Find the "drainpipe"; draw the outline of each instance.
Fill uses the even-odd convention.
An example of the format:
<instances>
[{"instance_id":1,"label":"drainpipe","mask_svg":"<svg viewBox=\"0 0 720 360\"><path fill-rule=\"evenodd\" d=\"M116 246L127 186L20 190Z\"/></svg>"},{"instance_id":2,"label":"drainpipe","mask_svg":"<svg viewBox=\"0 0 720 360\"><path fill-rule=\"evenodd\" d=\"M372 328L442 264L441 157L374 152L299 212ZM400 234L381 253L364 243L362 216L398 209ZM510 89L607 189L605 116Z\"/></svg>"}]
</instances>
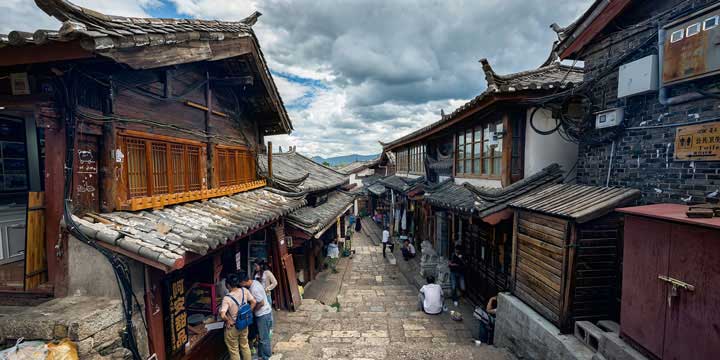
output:
<instances>
[{"instance_id":1,"label":"drainpipe","mask_svg":"<svg viewBox=\"0 0 720 360\"><path fill-rule=\"evenodd\" d=\"M673 97L668 98L668 90L665 86L661 86L658 92L658 100L661 105L666 106L675 105L699 99L705 96L698 92L691 92ZM662 85L663 69L664 47L666 36L666 29L658 28L658 53L659 57L658 66L659 75L658 78Z\"/></svg>"},{"instance_id":2,"label":"drainpipe","mask_svg":"<svg viewBox=\"0 0 720 360\"><path fill-rule=\"evenodd\" d=\"M270 180L272 179L272 173L273 175L272 168L272 142L268 142L268 151L267 149L268 156L267 154L268 161L267 168L268 172L267 179Z\"/></svg>"}]
</instances>

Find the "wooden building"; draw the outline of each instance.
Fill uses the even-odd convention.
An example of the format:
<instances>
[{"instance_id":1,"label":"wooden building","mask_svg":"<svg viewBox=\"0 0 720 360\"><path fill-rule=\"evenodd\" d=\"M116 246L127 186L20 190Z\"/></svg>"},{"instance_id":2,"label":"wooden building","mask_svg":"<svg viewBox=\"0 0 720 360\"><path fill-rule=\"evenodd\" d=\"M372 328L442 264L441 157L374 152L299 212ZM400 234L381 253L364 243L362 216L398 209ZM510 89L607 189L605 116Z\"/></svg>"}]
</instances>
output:
<instances>
[{"instance_id":1,"label":"wooden building","mask_svg":"<svg viewBox=\"0 0 720 360\"><path fill-rule=\"evenodd\" d=\"M624 252L620 330L622 336L647 354L660 359L670 359L707 360L716 358L720 351L720 342L713 332L718 321L720 270L717 265L720 251L720 218L687 218L687 206L673 204L656 204L618 209L625 217L624 238Z\"/></svg>"},{"instance_id":2,"label":"wooden building","mask_svg":"<svg viewBox=\"0 0 720 360\"><path fill-rule=\"evenodd\" d=\"M622 219L613 209L633 203L641 196L639 190L618 188L601 188L581 185L559 184L520 198L510 204L514 212L511 292L564 332L571 332L574 321L618 320L619 310L620 271L622 262Z\"/></svg>"},{"instance_id":3,"label":"wooden building","mask_svg":"<svg viewBox=\"0 0 720 360\"><path fill-rule=\"evenodd\" d=\"M558 133L548 136L537 132L556 126L555 112L537 110L533 100L557 91L572 89L582 81L582 69L560 64L554 56L550 56L539 68L507 75L497 74L486 59L480 60L487 83L487 89L467 103L447 114L442 112L440 120L407 135L383 144L384 151L394 154L396 166L395 179L425 178L423 193L415 194L415 211L419 218L413 231L421 236L417 242L429 240L437 254L447 259L458 246L467 258L466 281L468 294L475 303L484 303L490 297L507 288L510 271L510 262L513 212L507 209L507 203L518 197L571 178L572 174L563 175L563 169L572 173L577 157L577 145L564 140ZM382 191L376 184L369 191Z\"/></svg>"},{"instance_id":4,"label":"wooden building","mask_svg":"<svg viewBox=\"0 0 720 360\"><path fill-rule=\"evenodd\" d=\"M323 268L327 245L334 240L345 237L345 216L354 206L355 194L346 193L341 188L349 183L347 175L320 164L294 150L294 148L287 152L277 153L272 156L272 161L268 163L266 155L261 155L260 172L270 178L271 184L277 188L292 194L301 195L307 197L307 205L295 211L288 216L287 242L290 252L294 258L296 277L304 284L312 281Z\"/></svg>"},{"instance_id":5,"label":"wooden building","mask_svg":"<svg viewBox=\"0 0 720 360\"><path fill-rule=\"evenodd\" d=\"M293 129L252 29L259 13L237 22L176 19L146 19L107 15L61 0L36 1L41 9L63 23L59 30L15 31L0 38L0 141L5 157L0 201L22 205L5 212L5 223L24 220L27 211L26 231L11 231L12 245L20 249L0 263L0 273L18 276L13 281L0 284L4 299L30 299L40 296L60 298L73 293L124 299L126 321L122 344L145 358L153 353L160 359L188 357L208 349L222 350L220 331L208 332L190 320L199 317L206 320L216 313L220 278L231 271L249 271L252 259L270 259L281 286L274 294L277 306L291 308L299 304L291 259L284 245L284 216L306 204L305 195L290 194L267 187L266 179L258 175L257 154L264 152L264 136L288 133ZM140 308L147 320L147 333L138 321L133 292L139 296ZM147 348L135 349L136 338L147 338Z\"/></svg>"}]
</instances>

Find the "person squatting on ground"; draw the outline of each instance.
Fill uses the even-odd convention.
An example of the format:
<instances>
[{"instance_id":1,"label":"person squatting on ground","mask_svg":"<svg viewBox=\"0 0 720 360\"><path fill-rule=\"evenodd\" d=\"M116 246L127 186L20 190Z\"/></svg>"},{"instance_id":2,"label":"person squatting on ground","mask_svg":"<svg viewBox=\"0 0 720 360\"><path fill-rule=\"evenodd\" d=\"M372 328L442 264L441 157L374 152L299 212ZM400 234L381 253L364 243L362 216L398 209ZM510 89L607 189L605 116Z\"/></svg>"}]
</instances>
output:
<instances>
[{"instance_id":1,"label":"person squatting on ground","mask_svg":"<svg viewBox=\"0 0 720 360\"><path fill-rule=\"evenodd\" d=\"M229 291L228 295L223 298L219 313L221 317L225 322L224 339L226 345L229 353L230 360L241 360L241 355L243 360L251 360L251 352L248 340L248 328L239 331L235 326L235 322L239 308L237 304L243 305L243 297L245 303L249 304L253 309L257 304L255 299L251 293L241 285L240 277L235 274L229 274L225 282L226 286Z\"/></svg>"},{"instance_id":2,"label":"person squatting on ground","mask_svg":"<svg viewBox=\"0 0 720 360\"><path fill-rule=\"evenodd\" d=\"M256 326L258 339L258 359L263 360L269 360L272 354L271 346L270 333L272 322L272 310L267 298L265 289L260 282L251 279L244 273L240 273L241 286L248 288L250 292L257 302L253 308L254 318L253 324Z\"/></svg>"},{"instance_id":3,"label":"person squatting on ground","mask_svg":"<svg viewBox=\"0 0 720 360\"><path fill-rule=\"evenodd\" d=\"M465 264L460 251L460 247L455 247L454 252L450 259L449 264L451 279L452 298L453 300L454 306L458 306L459 291L465 289L464 282L464 272Z\"/></svg>"},{"instance_id":4,"label":"person squatting on ground","mask_svg":"<svg viewBox=\"0 0 720 360\"><path fill-rule=\"evenodd\" d=\"M442 313L443 309L444 299L443 291L440 285L435 284L435 278L431 276L426 277L427 284L420 288L418 308L427 314L432 315L436 315Z\"/></svg>"},{"instance_id":5,"label":"person squatting on ground","mask_svg":"<svg viewBox=\"0 0 720 360\"><path fill-rule=\"evenodd\" d=\"M413 244L411 243L409 239L406 239L403 244L402 250L402 254L405 261L407 261L410 259L414 258L416 255L416 250Z\"/></svg>"}]
</instances>

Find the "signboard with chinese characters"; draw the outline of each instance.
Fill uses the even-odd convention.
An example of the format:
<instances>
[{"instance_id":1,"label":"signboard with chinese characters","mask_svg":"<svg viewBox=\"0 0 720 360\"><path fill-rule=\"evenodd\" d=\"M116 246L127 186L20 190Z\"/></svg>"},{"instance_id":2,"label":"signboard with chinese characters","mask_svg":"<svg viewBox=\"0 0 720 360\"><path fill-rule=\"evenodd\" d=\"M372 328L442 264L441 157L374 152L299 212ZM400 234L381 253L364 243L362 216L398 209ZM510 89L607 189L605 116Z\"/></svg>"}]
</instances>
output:
<instances>
[{"instance_id":1,"label":"signboard with chinese characters","mask_svg":"<svg viewBox=\"0 0 720 360\"><path fill-rule=\"evenodd\" d=\"M185 303L185 298L184 279L180 276L166 281L166 292L167 296L166 309L166 321L167 345L169 354L175 354L181 352L184 348L188 340L187 325L187 315Z\"/></svg>"},{"instance_id":2,"label":"signboard with chinese characters","mask_svg":"<svg viewBox=\"0 0 720 360\"><path fill-rule=\"evenodd\" d=\"M676 161L713 161L720 160L720 122L713 122L704 124L679 127L676 132L675 145L675 153L674 157Z\"/></svg>"}]
</instances>

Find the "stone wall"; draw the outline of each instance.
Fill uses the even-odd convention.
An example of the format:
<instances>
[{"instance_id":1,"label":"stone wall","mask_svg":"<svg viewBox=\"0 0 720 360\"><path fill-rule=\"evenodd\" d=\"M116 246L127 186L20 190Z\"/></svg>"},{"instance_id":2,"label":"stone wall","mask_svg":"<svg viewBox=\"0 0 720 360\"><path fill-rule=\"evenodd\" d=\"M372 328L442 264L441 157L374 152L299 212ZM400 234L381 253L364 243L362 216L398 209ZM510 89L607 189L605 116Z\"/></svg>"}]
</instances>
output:
<instances>
[{"instance_id":1,"label":"stone wall","mask_svg":"<svg viewBox=\"0 0 720 360\"><path fill-rule=\"evenodd\" d=\"M593 356L593 352L572 335L561 335L559 329L553 325L517 298L506 293L499 293L498 298L498 304L494 340L495 346L508 348L520 359L545 360L590 360Z\"/></svg>"},{"instance_id":2,"label":"stone wall","mask_svg":"<svg viewBox=\"0 0 720 360\"><path fill-rule=\"evenodd\" d=\"M637 188L643 192L642 203L656 203L663 202L682 203L681 198L693 197L691 202L704 202L706 194L720 189L720 161L698 162L674 162L674 142L677 125L684 125L698 120L717 119L720 115L720 99L706 98L673 106L664 106L659 103L657 92L617 99L618 72L616 67L611 73L593 84L590 94L593 104L601 109L623 107L625 112L625 128L616 139L609 185ZM638 22L672 8L695 10L713 1L705 0L686 1L678 0L663 0L648 2L639 2L613 22L615 32L590 45L584 52L585 80L595 79L600 73L609 70L608 66L629 52L642 47L622 63L627 63L651 54L657 54L657 39L652 39L642 48L644 41L657 33L657 24L664 24L670 20L667 15L646 26L632 27ZM579 148L578 182L583 184L605 186L607 178L612 146L611 142L594 146L585 140ZM691 86L702 87L718 83L715 77L672 87L669 96L674 96L689 92ZM599 135L607 135L617 129L598 130Z\"/></svg>"}]
</instances>

